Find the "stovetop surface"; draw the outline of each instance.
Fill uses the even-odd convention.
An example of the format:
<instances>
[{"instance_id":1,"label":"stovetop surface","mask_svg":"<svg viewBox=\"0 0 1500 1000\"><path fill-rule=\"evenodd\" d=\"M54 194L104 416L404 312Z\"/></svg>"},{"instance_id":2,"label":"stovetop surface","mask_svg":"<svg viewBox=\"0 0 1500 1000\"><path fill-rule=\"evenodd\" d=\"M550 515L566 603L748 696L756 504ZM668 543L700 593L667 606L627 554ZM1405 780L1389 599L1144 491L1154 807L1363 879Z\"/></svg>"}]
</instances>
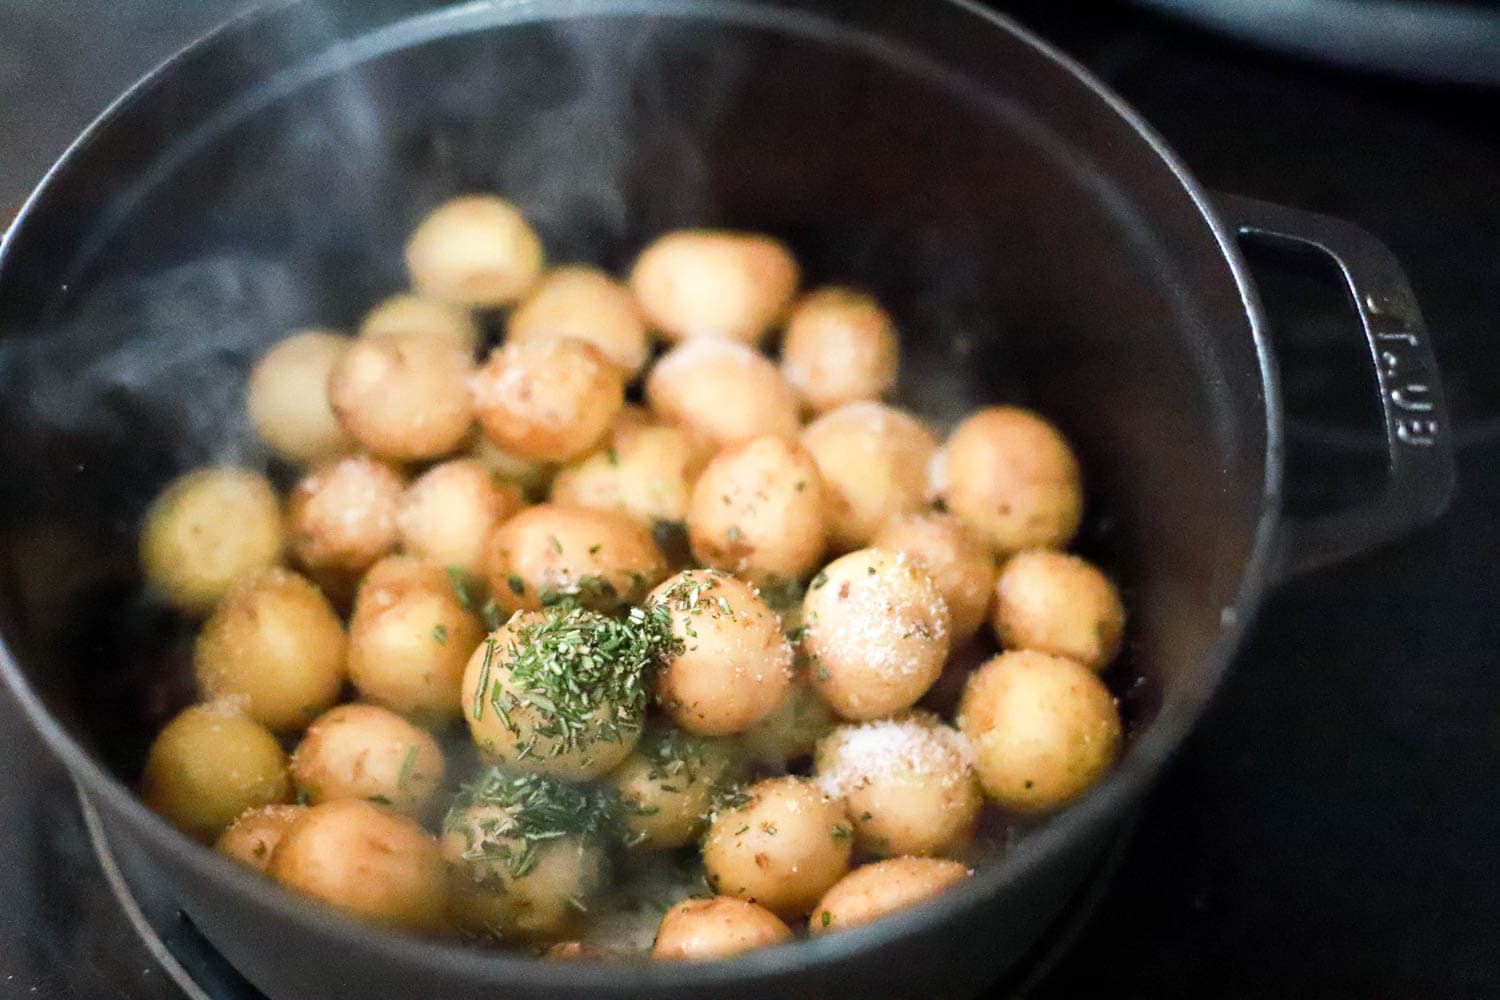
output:
<instances>
[{"instance_id":1,"label":"stovetop surface","mask_svg":"<svg viewBox=\"0 0 1500 1000\"><path fill-rule=\"evenodd\" d=\"M1500 532L1491 499L1500 494L1500 92L1402 82L1256 52L1133 9L1027 1L998 4L1083 61L1138 108L1208 186L1344 216L1379 235L1406 265L1440 357L1460 445L1460 491L1447 518L1405 543L1282 588L1267 605L1220 696L1149 800L1117 874L1076 945L1035 995L1044 998L1278 998L1443 1000L1500 995L1500 780ZM0 690L0 742L8 762L0 789L0 867L8 874L0 921L0 996L166 1000L182 997L138 940L99 874L69 782L25 727L9 695ZM243 3L0 0L0 206L14 205L87 118L142 70ZM1297 362L1285 375L1293 400L1294 502L1316 506L1337 488L1328 443L1367 435L1362 407L1341 405L1361 379L1329 367L1321 345L1338 323L1294 281L1268 271L1262 279L1277 336Z\"/></svg>"}]
</instances>

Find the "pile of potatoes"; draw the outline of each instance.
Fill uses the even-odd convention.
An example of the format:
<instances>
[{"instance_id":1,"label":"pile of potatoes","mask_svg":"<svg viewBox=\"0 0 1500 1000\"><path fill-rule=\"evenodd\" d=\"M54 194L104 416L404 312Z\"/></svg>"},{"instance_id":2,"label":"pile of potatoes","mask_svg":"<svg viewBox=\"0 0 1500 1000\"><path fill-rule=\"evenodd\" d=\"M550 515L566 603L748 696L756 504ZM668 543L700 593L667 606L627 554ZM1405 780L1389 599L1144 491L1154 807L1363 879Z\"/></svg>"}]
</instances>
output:
<instances>
[{"instance_id":1,"label":"pile of potatoes","mask_svg":"<svg viewBox=\"0 0 1500 1000\"><path fill-rule=\"evenodd\" d=\"M799 288L801 269L785 245L766 235L711 230L667 232L644 249L625 281L586 265L547 266L541 240L516 205L478 194L441 204L415 229L405 250L412 288L374 306L356 333L298 331L265 352L249 377L246 408L258 436L300 478L286 497L250 468L204 467L171 482L146 512L139 542L144 576L158 599L201 621L192 658L200 701L167 723L151 747L140 784L146 802L183 831L300 892L359 916L420 933L462 933L530 946L553 958L616 953L589 935L596 903L629 889L610 880L644 852L668 852L701 878L702 892L664 907L651 955L664 959L708 959L860 925L967 879L981 817L1041 817L1075 799L1111 769L1123 742L1117 703L1099 677L1121 650L1125 614L1115 585L1093 565L1065 552L1084 515L1080 466L1064 435L1038 414L1003 404L977 410L946 433L883 401L900 377L899 339L892 318L872 296L848 287Z\"/></svg>"}]
</instances>

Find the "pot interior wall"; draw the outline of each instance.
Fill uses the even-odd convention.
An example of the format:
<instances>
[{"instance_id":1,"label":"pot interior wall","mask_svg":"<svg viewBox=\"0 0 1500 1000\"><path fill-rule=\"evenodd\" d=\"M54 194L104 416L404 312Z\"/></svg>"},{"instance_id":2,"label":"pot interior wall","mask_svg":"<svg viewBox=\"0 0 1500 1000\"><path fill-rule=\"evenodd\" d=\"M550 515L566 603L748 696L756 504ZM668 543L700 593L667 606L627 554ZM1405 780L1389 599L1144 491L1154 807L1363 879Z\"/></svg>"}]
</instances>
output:
<instances>
[{"instance_id":1,"label":"pot interior wall","mask_svg":"<svg viewBox=\"0 0 1500 1000\"><path fill-rule=\"evenodd\" d=\"M207 461L267 464L243 420L243 381L256 354L297 326L351 327L374 300L401 288L403 235L436 201L460 191L497 191L520 203L543 232L551 257L623 268L654 233L683 224L767 229L792 243L811 283L838 281L870 288L896 313L906 354L901 401L941 424L980 403L1024 401L1058 421L1079 446L1088 473L1091 517L1083 546L1121 574L1132 612L1130 662L1114 676L1138 725L1148 724L1163 699L1190 698L1206 681L1200 662L1234 596L1262 500L1265 420L1258 363L1238 292L1195 207L1161 162L1145 162L1127 122L1104 122L1058 82L1062 72L1005 34L948 11L920 23L851 7L834 18L882 19L857 36L792 7L570 4L571 18L550 19L546 4L478 9L388 27L411 3L294 8L250 40L187 56L109 121L57 176L16 232L0 273L0 461L9 472L0 485L0 612L6 641L50 709L122 778L133 779L151 732L190 696L190 625L155 609L141 592L134 543L143 507L170 476ZM922 55L941 45L943 69Z\"/></svg>"}]
</instances>

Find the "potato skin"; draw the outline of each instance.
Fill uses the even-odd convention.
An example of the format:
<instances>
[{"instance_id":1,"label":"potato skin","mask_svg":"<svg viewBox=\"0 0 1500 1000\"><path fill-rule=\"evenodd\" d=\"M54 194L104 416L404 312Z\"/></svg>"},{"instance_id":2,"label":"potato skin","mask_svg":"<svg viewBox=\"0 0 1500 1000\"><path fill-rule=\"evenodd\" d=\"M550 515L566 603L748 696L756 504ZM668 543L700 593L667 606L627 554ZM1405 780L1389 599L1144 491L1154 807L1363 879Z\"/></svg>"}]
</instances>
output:
<instances>
[{"instance_id":1,"label":"potato skin","mask_svg":"<svg viewBox=\"0 0 1500 1000\"><path fill-rule=\"evenodd\" d=\"M648 245L637 260L630 275L630 288L652 326L671 342L693 337L724 339L753 345L759 342L785 310L800 280L800 270L789 250L777 240L761 234L707 230L679 230L665 234Z\"/></svg>"},{"instance_id":2,"label":"potato skin","mask_svg":"<svg viewBox=\"0 0 1500 1000\"><path fill-rule=\"evenodd\" d=\"M266 477L246 469L225 466L198 469L171 481L145 513L139 553L146 581L168 604L187 613L207 614L241 575L273 565L281 558L284 540L284 524L279 500Z\"/></svg>"},{"instance_id":3,"label":"potato skin","mask_svg":"<svg viewBox=\"0 0 1500 1000\"><path fill-rule=\"evenodd\" d=\"M645 364L649 345L645 321L633 297L627 288L597 268L581 265L569 265L555 268L547 273L510 315L506 330L508 339L515 341L553 337L567 337L591 343L628 376L634 376Z\"/></svg>"},{"instance_id":4,"label":"potato skin","mask_svg":"<svg viewBox=\"0 0 1500 1000\"><path fill-rule=\"evenodd\" d=\"M346 638L341 624L324 596L309 581L289 571L273 568L242 578L204 625L194 646L194 671L204 700L238 699L248 717L276 731L299 731L337 699L345 676Z\"/></svg>"},{"instance_id":5,"label":"potato skin","mask_svg":"<svg viewBox=\"0 0 1500 1000\"><path fill-rule=\"evenodd\" d=\"M361 800L339 800L309 807L290 825L272 857L269 873L285 886L367 920L417 932L434 932L444 924L447 890L445 864L436 842L410 818Z\"/></svg>"},{"instance_id":6,"label":"potato skin","mask_svg":"<svg viewBox=\"0 0 1500 1000\"><path fill-rule=\"evenodd\" d=\"M711 340L693 340L677 346L657 361L647 376L645 390L649 408L665 423L682 426L695 435L722 447L767 434L792 439L801 429L797 398L773 363L753 349L737 343Z\"/></svg>"},{"instance_id":7,"label":"potato skin","mask_svg":"<svg viewBox=\"0 0 1500 1000\"><path fill-rule=\"evenodd\" d=\"M928 574L944 598L950 614L950 646L956 648L969 640L990 617L997 571L994 558L986 542L963 522L950 514L928 511L901 515L885 523L871 540L870 546L903 553Z\"/></svg>"},{"instance_id":8,"label":"potato skin","mask_svg":"<svg viewBox=\"0 0 1500 1000\"><path fill-rule=\"evenodd\" d=\"M292 550L298 562L311 572L350 577L358 575L383 556L394 550L399 540L396 515L405 482L394 467L359 454L315 468L294 488L288 508Z\"/></svg>"},{"instance_id":9,"label":"potato skin","mask_svg":"<svg viewBox=\"0 0 1500 1000\"><path fill-rule=\"evenodd\" d=\"M453 459L430 468L407 487L398 504L396 519L402 551L440 567L455 567L471 578L482 574L484 542L497 525L519 511L525 504L520 489L513 484L500 482L476 459Z\"/></svg>"},{"instance_id":10,"label":"potato skin","mask_svg":"<svg viewBox=\"0 0 1500 1000\"><path fill-rule=\"evenodd\" d=\"M352 338L327 331L304 329L276 343L259 359L251 373L247 390L247 408L250 421L259 436L282 458L295 464L310 464L352 451L356 443L339 422L328 399L327 384L331 372L353 342Z\"/></svg>"},{"instance_id":11,"label":"potato skin","mask_svg":"<svg viewBox=\"0 0 1500 1000\"><path fill-rule=\"evenodd\" d=\"M410 334L446 339L466 352L473 353L481 340L481 330L469 311L453 304L402 292L384 299L368 312L360 323L359 337L366 338L395 334Z\"/></svg>"},{"instance_id":12,"label":"potato skin","mask_svg":"<svg viewBox=\"0 0 1500 1000\"><path fill-rule=\"evenodd\" d=\"M451 340L419 333L398 333L360 338L342 356L329 374L328 398L341 424L370 454L395 462L430 460L455 451L465 442L473 421L473 410L467 387L472 361L469 351Z\"/></svg>"},{"instance_id":13,"label":"potato skin","mask_svg":"<svg viewBox=\"0 0 1500 1000\"><path fill-rule=\"evenodd\" d=\"M803 601L803 649L809 658L812 689L842 718L854 721L881 718L912 706L938 678L949 651L949 617L944 600L930 578L903 555L880 549L861 549L832 562L814 579Z\"/></svg>"},{"instance_id":14,"label":"potato skin","mask_svg":"<svg viewBox=\"0 0 1500 1000\"><path fill-rule=\"evenodd\" d=\"M959 862L929 858L901 857L880 861L857 868L829 890L815 908L809 923L809 931L815 935L838 932L914 906L937 895L969 877L972 872Z\"/></svg>"},{"instance_id":15,"label":"potato skin","mask_svg":"<svg viewBox=\"0 0 1500 1000\"><path fill-rule=\"evenodd\" d=\"M243 813L219 836L214 849L263 873L268 871L272 855L288 828L305 810L305 806L286 804L273 804L249 808Z\"/></svg>"},{"instance_id":16,"label":"potato skin","mask_svg":"<svg viewBox=\"0 0 1500 1000\"><path fill-rule=\"evenodd\" d=\"M1083 492L1080 466L1067 441L1056 428L1039 415L1017 407L996 406L973 413L955 429L934 463L930 490L946 503L948 509L976 529L997 550L1005 554L1032 547L1063 548L1075 536L1083 516Z\"/></svg>"},{"instance_id":17,"label":"potato skin","mask_svg":"<svg viewBox=\"0 0 1500 1000\"><path fill-rule=\"evenodd\" d=\"M821 416L802 431L801 443L815 461L823 482L831 548L835 551L847 551L867 545L888 519L917 509L923 505L927 471L936 448L936 439L919 421L903 411L875 402L851 403Z\"/></svg>"},{"instance_id":18,"label":"potato skin","mask_svg":"<svg viewBox=\"0 0 1500 1000\"><path fill-rule=\"evenodd\" d=\"M794 442L769 435L723 449L704 469L694 486L687 516L689 540L694 556L705 565L733 573L762 587L775 587L807 576L820 564L825 550L826 528L823 485L812 458Z\"/></svg>"},{"instance_id":19,"label":"potato skin","mask_svg":"<svg viewBox=\"0 0 1500 1000\"><path fill-rule=\"evenodd\" d=\"M624 403L623 373L592 343L561 337L510 341L492 354L471 379L474 409L486 436L501 448L521 458L538 462L567 462L588 453L604 436Z\"/></svg>"},{"instance_id":20,"label":"potato skin","mask_svg":"<svg viewBox=\"0 0 1500 1000\"><path fill-rule=\"evenodd\" d=\"M491 593L508 609L540 610L545 594L575 592L584 580L583 603L604 610L637 602L666 575L666 563L649 530L622 514L549 503L527 508L499 526L486 543L484 564ZM594 593L600 580L607 582L610 593Z\"/></svg>"},{"instance_id":21,"label":"potato skin","mask_svg":"<svg viewBox=\"0 0 1500 1000\"><path fill-rule=\"evenodd\" d=\"M703 844L703 856L711 887L716 892L756 902L786 920L804 915L824 892L848 872L852 849L849 822L842 803L827 798L812 782L793 776L762 780L748 790L749 802L741 807L722 811L714 818Z\"/></svg>"},{"instance_id":22,"label":"potato skin","mask_svg":"<svg viewBox=\"0 0 1500 1000\"><path fill-rule=\"evenodd\" d=\"M1122 741L1122 725L1113 696L1092 671L1076 661L1031 651L1005 652L984 663L970 678L959 707L957 723L975 749L976 769L988 797L1003 807L1023 815L1054 811L1089 788L1108 772L1118 756Z\"/></svg>"},{"instance_id":23,"label":"potato skin","mask_svg":"<svg viewBox=\"0 0 1500 1000\"><path fill-rule=\"evenodd\" d=\"M777 709L789 685L793 655L776 616L752 587L726 574L690 569L666 580L653 591L647 602L668 607L673 635L682 642L681 649L668 655L656 675L656 700L677 725L689 732L704 735L727 735L742 732Z\"/></svg>"},{"instance_id":24,"label":"potato skin","mask_svg":"<svg viewBox=\"0 0 1500 1000\"><path fill-rule=\"evenodd\" d=\"M805 670L796 670L782 700L772 712L738 737L737 742L749 759L772 768L783 768L791 761L812 755L817 743L838 721L832 711L811 689Z\"/></svg>"},{"instance_id":25,"label":"potato skin","mask_svg":"<svg viewBox=\"0 0 1500 1000\"><path fill-rule=\"evenodd\" d=\"M552 502L620 512L648 527L662 521L679 522L686 519L691 488L704 463L703 450L685 429L624 419L624 409L607 439L608 445L559 470L551 485Z\"/></svg>"},{"instance_id":26,"label":"potato skin","mask_svg":"<svg viewBox=\"0 0 1500 1000\"><path fill-rule=\"evenodd\" d=\"M662 919L651 954L654 959L699 961L725 958L792 940L790 928L772 912L752 902L728 896L717 896L709 899L687 899L670 907Z\"/></svg>"},{"instance_id":27,"label":"potato skin","mask_svg":"<svg viewBox=\"0 0 1500 1000\"><path fill-rule=\"evenodd\" d=\"M842 287L824 287L808 293L793 307L781 346L781 368L788 382L797 391L805 407L816 413L824 413L855 401L879 399L895 385L899 360L899 345L891 318L872 296Z\"/></svg>"},{"instance_id":28,"label":"potato skin","mask_svg":"<svg viewBox=\"0 0 1500 1000\"><path fill-rule=\"evenodd\" d=\"M622 808L622 819L629 846L650 849L670 849L692 844L705 827L713 805L714 794L733 767L731 748L726 742L690 738L671 730L648 730L634 752L607 777L618 794Z\"/></svg>"},{"instance_id":29,"label":"potato skin","mask_svg":"<svg viewBox=\"0 0 1500 1000\"><path fill-rule=\"evenodd\" d=\"M141 781L141 793L146 805L192 838L211 844L231 823L248 809L288 800L291 790L286 758L274 736L262 726L238 713L229 703L193 706L180 713L158 734L149 751Z\"/></svg>"},{"instance_id":30,"label":"potato skin","mask_svg":"<svg viewBox=\"0 0 1500 1000\"><path fill-rule=\"evenodd\" d=\"M405 248L405 258L414 287L423 296L463 306L486 308L508 305L523 296L536 282L544 267L544 252L540 238L516 206L503 198L481 193L455 197L437 206L415 229Z\"/></svg>"},{"instance_id":31,"label":"potato skin","mask_svg":"<svg viewBox=\"0 0 1500 1000\"><path fill-rule=\"evenodd\" d=\"M312 722L291 758L291 775L296 786L312 805L346 799L373 801L420 820L441 785L445 771L444 755L433 737L394 713L374 705L350 704L335 707Z\"/></svg>"},{"instance_id":32,"label":"potato skin","mask_svg":"<svg viewBox=\"0 0 1500 1000\"><path fill-rule=\"evenodd\" d=\"M1028 550L1014 555L1001 570L996 585L993 624L997 639L1005 649L1029 649L1077 660L1097 672L1106 668L1119 652L1125 626L1125 610L1115 585L1098 569L1077 556L1046 550Z\"/></svg>"}]
</instances>

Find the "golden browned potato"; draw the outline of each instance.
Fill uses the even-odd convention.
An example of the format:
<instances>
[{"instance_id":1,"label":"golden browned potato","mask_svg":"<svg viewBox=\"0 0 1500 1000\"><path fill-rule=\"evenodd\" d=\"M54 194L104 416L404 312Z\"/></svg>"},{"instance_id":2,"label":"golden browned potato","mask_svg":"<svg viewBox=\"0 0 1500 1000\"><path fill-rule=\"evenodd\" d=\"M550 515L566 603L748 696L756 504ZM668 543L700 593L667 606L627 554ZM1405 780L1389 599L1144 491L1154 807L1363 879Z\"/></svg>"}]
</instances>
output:
<instances>
[{"instance_id":1,"label":"golden browned potato","mask_svg":"<svg viewBox=\"0 0 1500 1000\"><path fill-rule=\"evenodd\" d=\"M1125 610L1116 587L1101 571L1077 556L1046 550L1029 550L1015 554L1002 569L995 590L996 599L993 623L997 638L1005 649L1029 649L1074 659L1099 672L1109 665L1120 649L1125 623Z\"/></svg>"},{"instance_id":2,"label":"golden browned potato","mask_svg":"<svg viewBox=\"0 0 1500 1000\"><path fill-rule=\"evenodd\" d=\"M508 608L535 610L559 595L575 595L586 604L606 609L639 602L666 574L666 563L649 530L623 514L555 504L542 504L525 509L499 526L487 540L484 563L491 593Z\"/></svg>"},{"instance_id":3,"label":"golden browned potato","mask_svg":"<svg viewBox=\"0 0 1500 1000\"><path fill-rule=\"evenodd\" d=\"M501 197L477 194L456 197L444 202L425 217L410 237L404 252L413 285L421 295L458 305L481 308L504 306L521 298L536 282L544 267L544 252L540 238L516 206Z\"/></svg>"},{"instance_id":4,"label":"golden browned potato","mask_svg":"<svg viewBox=\"0 0 1500 1000\"><path fill-rule=\"evenodd\" d=\"M725 958L792 940L792 933L783 921L766 908L749 901L725 896L704 899L690 898L670 907L662 919L651 954L656 959L701 961Z\"/></svg>"},{"instance_id":5,"label":"golden browned potato","mask_svg":"<svg viewBox=\"0 0 1500 1000\"><path fill-rule=\"evenodd\" d=\"M778 708L789 684L793 654L777 617L751 586L724 573L706 570L688 570L668 579L653 591L647 602L667 608L673 633L681 645L667 655L656 674L656 700L679 727L701 735L725 735L743 732Z\"/></svg>"},{"instance_id":6,"label":"golden browned potato","mask_svg":"<svg viewBox=\"0 0 1500 1000\"><path fill-rule=\"evenodd\" d=\"M274 736L259 724L239 713L231 703L217 703L187 708L164 727L150 747L141 782L141 792L146 805L188 835L209 844L247 809L288 800L291 789L286 758Z\"/></svg>"},{"instance_id":7,"label":"golden browned potato","mask_svg":"<svg viewBox=\"0 0 1500 1000\"><path fill-rule=\"evenodd\" d=\"M1077 661L1032 651L1005 652L989 660L970 677L959 707L957 723L974 748L977 773L989 798L1014 812L1036 814L1054 810L1088 789L1112 767L1122 744L1122 725L1113 696L1093 672Z\"/></svg>"},{"instance_id":8,"label":"golden browned potato","mask_svg":"<svg viewBox=\"0 0 1500 1000\"><path fill-rule=\"evenodd\" d=\"M1063 548L1075 535L1082 519L1083 497L1080 466L1063 435L1041 416L1018 407L996 406L973 413L954 430L933 464L929 490L955 514L979 531L997 551L1008 553L1032 547Z\"/></svg>"},{"instance_id":9,"label":"golden browned potato","mask_svg":"<svg viewBox=\"0 0 1500 1000\"><path fill-rule=\"evenodd\" d=\"M702 449L683 428L630 421L617 420L605 447L558 471L552 485L551 498L554 502L603 510L618 511L649 527L660 521L679 522L686 518L692 484L703 465Z\"/></svg>"},{"instance_id":10,"label":"golden browned potato","mask_svg":"<svg viewBox=\"0 0 1500 1000\"><path fill-rule=\"evenodd\" d=\"M821 416L803 431L801 442L816 463L823 481L831 547L836 551L846 551L868 545L881 526L891 518L923 506L927 472L937 441L919 421L902 411L878 402L851 403Z\"/></svg>"},{"instance_id":11,"label":"golden browned potato","mask_svg":"<svg viewBox=\"0 0 1500 1000\"><path fill-rule=\"evenodd\" d=\"M438 931L444 920L447 899L446 870L437 842L410 818L361 800L341 800L308 807L285 832L272 857L269 873L285 886L367 920L418 932Z\"/></svg>"},{"instance_id":12,"label":"golden browned potato","mask_svg":"<svg viewBox=\"0 0 1500 1000\"><path fill-rule=\"evenodd\" d=\"M586 454L600 442L623 405L624 383L622 372L594 345L577 339L558 337L511 341L491 354L472 379L475 412L487 437L509 453L534 462L566 462Z\"/></svg>"},{"instance_id":13,"label":"golden browned potato","mask_svg":"<svg viewBox=\"0 0 1500 1000\"><path fill-rule=\"evenodd\" d=\"M291 774L298 791L312 804L348 799L368 800L420 819L443 781L445 770L444 755L433 737L395 713L375 705L349 704L333 708L314 721L292 755Z\"/></svg>"},{"instance_id":14,"label":"golden browned potato","mask_svg":"<svg viewBox=\"0 0 1500 1000\"><path fill-rule=\"evenodd\" d=\"M876 862L856 869L831 888L815 908L809 923L810 933L817 934L835 932L865 923L916 905L939 894L969 877L973 873L959 862L923 857L899 857Z\"/></svg>"},{"instance_id":15,"label":"golden browned potato","mask_svg":"<svg viewBox=\"0 0 1500 1000\"><path fill-rule=\"evenodd\" d=\"M499 481L517 486L528 500L544 499L557 466L544 461L531 461L502 449L481 432L473 435L467 456L478 461Z\"/></svg>"},{"instance_id":16,"label":"golden browned potato","mask_svg":"<svg viewBox=\"0 0 1500 1000\"><path fill-rule=\"evenodd\" d=\"M810 292L795 305L788 321L781 348L781 369L808 409L820 414L852 402L879 399L895 385L899 358L899 343L890 317L871 296L845 288L827 287Z\"/></svg>"},{"instance_id":17,"label":"golden browned potato","mask_svg":"<svg viewBox=\"0 0 1500 1000\"><path fill-rule=\"evenodd\" d=\"M315 469L295 487L288 506L292 550L298 562L311 572L354 577L397 547L399 539L396 517L404 487L403 478L393 467L363 455L343 458Z\"/></svg>"},{"instance_id":18,"label":"golden browned potato","mask_svg":"<svg viewBox=\"0 0 1500 1000\"><path fill-rule=\"evenodd\" d=\"M194 648L194 669L200 693L205 700L235 699L249 718L277 731L298 731L337 700L344 679L346 639L343 627L323 594L305 579L289 571L273 568L245 577L229 592L199 633Z\"/></svg>"},{"instance_id":19,"label":"golden browned potato","mask_svg":"<svg viewBox=\"0 0 1500 1000\"><path fill-rule=\"evenodd\" d=\"M749 759L776 768L785 767L788 762L811 755L817 743L837 722L832 710L812 691L805 671L797 670L782 700L775 710L738 737L738 743Z\"/></svg>"},{"instance_id":20,"label":"golden browned potato","mask_svg":"<svg viewBox=\"0 0 1500 1000\"><path fill-rule=\"evenodd\" d=\"M693 434L721 447L765 435L794 438L801 427L796 396L773 363L755 350L738 343L710 340L695 340L680 345L667 353L650 369L645 388L648 405L661 421L684 427Z\"/></svg>"},{"instance_id":21,"label":"golden browned potato","mask_svg":"<svg viewBox=\"0 0 1500 1000\"><path fill-rule=\"evenodd\" d=\"M519 486L499 480L476 459L461 457L430 468L404 490L395 518L404 552L440 567L454 567L470 578L482 575L484 543L497 525L519 511L525 503Z\"/></svg>"},{"instance_id":22,"label":"golden browned potato","mask_svg":"<svg viewBox=\"0 0 1500 1000\"><path fill-rule=\"evenodd\" d=\"M826 794L843 800L853 825L856 845L864 852L880 856L953 854L965 847L972 838L983 803L982 790L973 766L973 751L961 734L930 713L915 712L893 718L838 727L819 743L815 760L817 781Z\"/></svg>"},{"instance_id":23,"label":"golden browned potato","mask_svg":"<svg viewBox=\"0 0 1500 1000\"><path fill-rule=\"evenodd\" d=\"M168 484L146 512L139 546L143 571L149 585L171 605L185 612L207 613L241 575L273 565L281 558L284 536L282 511L276 493L265 477L249 470L227 466L203 468L186 474Z\"/></svg>"},{"instance_id":24,"label":"golden browned potato","mask_svg":"<svg viewBox=\"0 0 1500 1000\"><path fill-rule=\"evenodd\" d=\"M732 572L764 588L774 589L806 577L823 561L826 531L824 493L819 473L810 456L793 442L776 436L759 437L725 449L706 466L694 486L687 516L689 540L695 558L709 566Z\"/></svg>"},{"instance_id":25,"label":"golden browned potato","mask_svg":"<svg viewBox=\"0 0 1500 1000\"><path fill-rule=\"evenodd\" d=\"M810 661L810 679L814 691L842 718L857 721L883 717L912 706L939 676L949 651L949 617L945 602L930 578L902 554L880 549L862 549L835 560L814 578L803 601L803 649Z\"/></svg>"},{"instance_id":26,"label":"golden browned potato","mask_svg":"<svg viewBox=\"0 0 1500 1000\"><path fill-rule=\"evenodd\" d=\"M447 339L414 332L361 338L344 353L329 375L328 396L341 425L366 449L377 457L399 462L434 459L453 452L465 442L473 422L473 410L468 389L473 362L469 351Z\"/></svg>"},{"instance_id":27,"label":"golden browned potato","mask_svg":"<svg viewBox=\"0 0 1500 1000\"><path fill-rule=\"evenodd\" d=\"M716 892L756 902L785 919L805 915L824 892L848 872L852 848L852 831L843 804L824 795L811 781L793 776L765 780L749 788L746 804L718 812L703 843L703 858L711 888Z\"/></svg>"},{"instance_id":28,"label":"golden browned potato","mask_svg":"<svg viewBox=\"0 0 1500 1000\"><path fill-rule=\"evenodd\" d=\"M462 709L473 738L486 758L516 771L539 773L584 781L610 772L628 756L640 737L647 700L647 670L654 664L664 623L638 608L622 621L575 606L559 606L544 612L518 612L507 624L486 637L469 662L462 681Z\"/></svg>"},{"instance_id":29,"label":"golden browned potato","mask_svg":"<svg viewBox=\"0 0 1500 1000\"><path fill-rule=\"evenodd\" d=\"M667 339L675 341L693 337L726 339L753 345L759 342L785 311L801 277L797 263L784 244L766 235L712 230L678 230L659 237L642 252L630 274L630 287L647 318Z\"/></svg>"},{"instance_id":30,"label":"golden browned potato","mask_svg":"<svg viewBox=\"0 0 1500 1000\"><path fill-rule=\"evenodd\" d=\"M628 845L654 849L682 847L695 841L706 825L715 795L731 774L733 759L728 745L691 736L672 729L648 729L630 757L610 774L608 779L618 796Z\"/></svg>"},{"instance_id":31,"label":"golden browned potato","mask_svg":"<svg viewBox=\"0 0 1500 1000\"><path fill-rule=\"evenodd\" d=\"M454 304L403 292L384 299L368 312L359 326L360 337L375 337L394 334L415 335L445 339L472 354L481 340L481 330L468 310Z\"/></svg>"},{"instance_id":32,"label":"golden browned potato","mask_svg":"<svg viewBox=\"0 0 1500 1000\"><path fill-rule=\"evenodd\" d=\"M950 646L956 647L968 641L989 617L997 572L994 558L986 542L963 522L950 514L927 511L901 515L886 523L874 536L870 546L903 553L931 577L946 602L950 615Z\"/></svg>"},{"instance_id":33,"label":"golden browned potato","mask_svg":"<svg viewBox=\"0 0 1500 1000\"><path fill-rule=\"evenodd\" d=\"M648 341L645 322L635 301L626 287L597 268L581 265L568 265L548 271L509 317L506 330L509 341L519 341L542 338L567 337L591 343L630 378L639 372L647 359Z\"/></svg>"},{"instance_id":34,"label":"golden browned potato","mask_svg":"<svg viewBox=\"0 0 1500 1000\"><path fill-rule=\"evenodd\" d=\"M443 824L442 849L450 869L451 913L456 925L502 938L541 939L560 937L572 929L591 896L604 885L607 862L604 843L616 819L612 800L595 789L535 774L513 775L491 768L460 792Z\"/></svg>"},{"instance_id":35,"label":"golden browned potato","mask_svg":"<svg viewBox=\"0 0 1500 1000\"><path fill-rule=\"evenodd\" d=\"M247 393L247 408L250 421L257 433L280 457L297 464L314 463L353 450L355 443L336 418L328 398L327 387L330 373L352 343L352 338L321 330L305 330L283 339L263 355L251 372Z\"/></svg>"},{"instance_id":36,"label":"golden browned potato","mask_svg":"<svg viewBox=\"0 0 1500 1000\"><path fill-rule=\"evenodd\" d=\"M466 607L454 587L466 587L461 577L456 581L435 566L406 557L392 556L376 564L367 575L357 595L349 630L348 667L349 677L366 700L430 725L452 718L460 712L461 682L469 658L486 633L478 617Z\"/></svg>"},{"instance_id":37,"label":"golden browned potato","mask_svg":"<svg viewBox=\"0 0 1500 1000\"><path fill-rule=\"evenodd\" d=\"M268 870L272 855L288 828L305 810L305 806L286 804L273 804L250 808L242 813L220 836L214 845L216 850L261 872Z\"/></svg>"}]
</instances>

